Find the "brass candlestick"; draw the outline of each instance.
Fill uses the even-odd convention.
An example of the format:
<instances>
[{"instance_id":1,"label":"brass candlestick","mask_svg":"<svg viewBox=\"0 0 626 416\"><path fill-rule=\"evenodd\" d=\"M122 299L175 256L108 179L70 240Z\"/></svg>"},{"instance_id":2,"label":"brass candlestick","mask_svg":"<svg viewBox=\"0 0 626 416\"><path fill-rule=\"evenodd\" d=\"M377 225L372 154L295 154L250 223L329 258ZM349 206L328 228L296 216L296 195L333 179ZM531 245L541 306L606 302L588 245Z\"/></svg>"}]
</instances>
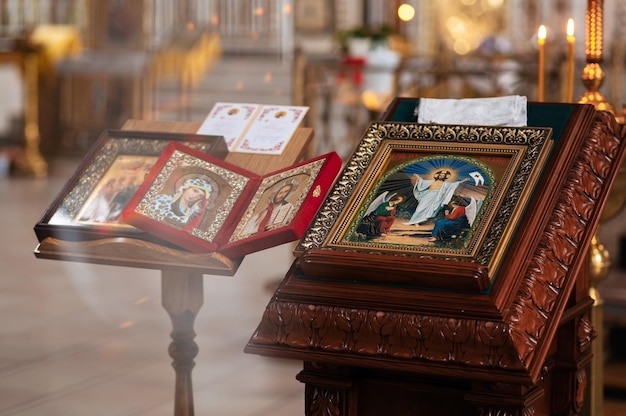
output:
<instances>
[{"instance_id":1,"label":"brass candlestick","mask_svg":"<svg viewBox=\"0 0 626 416\"><path fill-rule=\"evenodd\" d=\"M605 73L600 64L602 62L603 32L603 0L588 0L585 24L585 51L587 64L583 70L582 79L583 83L587 90L580 99L578 103L587 104L591 104L595 106L597 110L604 111L608 111L615 115L615 110L613 106L604 96L599 90L603 83L605 77Z\"/></svg>"},{"instance_id":2,"label":"brass candlestick","mask_svg":"<svg viewBox=\"0 0 626 416\"><path fill-rule=\"evenodd\" d=\"M37 50L27 43L20 48L23 55L23 65L25 92L25 106L24 113L25 123L24 134L25 146L23 155L16 162L17 171L23 174L39 177L43 177L47 176L47 163L40 152L40 138L38 108L38 98L39 92L38 85L39 71L38 64L39 58L37 54Z\"/></svg>"},{"instance_id":3,"label":"brass candlestick","mask_svg":"<svg viewBox=\"0 0 626 416\"><path fill-rule=\"evenodd\" d=\"M592 345L592 349L593 357L591 362L588 389L588 405L589 414L595 416L602 416L604 412L604 373L603 369L604 365L604 343L602 339L603 335L603 301L597 288L599 283L607 277L611 262L610 254L598 238L598 229L595 234L590 245L589 255L590 263L590 285L589 294L594 302L591 312L591 322L596 332L597 336Z\"/></svg>"}]
</instances>

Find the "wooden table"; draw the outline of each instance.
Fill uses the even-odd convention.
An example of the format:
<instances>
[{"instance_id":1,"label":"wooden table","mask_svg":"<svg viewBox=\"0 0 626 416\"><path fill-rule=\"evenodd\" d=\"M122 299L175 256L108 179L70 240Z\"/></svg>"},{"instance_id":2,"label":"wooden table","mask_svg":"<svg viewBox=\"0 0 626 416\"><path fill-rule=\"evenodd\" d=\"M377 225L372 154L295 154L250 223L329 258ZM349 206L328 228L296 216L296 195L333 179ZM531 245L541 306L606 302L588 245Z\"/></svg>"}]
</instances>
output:
<instances>
[{"instance_id":1,"label":"wooden table","mask_svg":"<svg viewBox=\"0 0 626 416\"><path fill-rule=\"evenodd\" d=\"M172 320L171 342L168 350L176 373L174 416L192 416L194 412L192 380L191 374L199 348L195 342L194 321L203 303L203 274L234 275L242 259L231 260L217 253L198 254L173 249L148 242L126 238L111 238L86 242L68 242L52 238L46 238L35 248L35 256L39 258L154 269L161 270L162 292L162 304ZM281 155L263 155L239 153L229 153L225 160L261 175L292 165L302 159L313 135L312 128L300 128ZM123 129L162 132L195 133L200 126L200 123L129 120L124 124Z\"/></svg>"}]
</instances>

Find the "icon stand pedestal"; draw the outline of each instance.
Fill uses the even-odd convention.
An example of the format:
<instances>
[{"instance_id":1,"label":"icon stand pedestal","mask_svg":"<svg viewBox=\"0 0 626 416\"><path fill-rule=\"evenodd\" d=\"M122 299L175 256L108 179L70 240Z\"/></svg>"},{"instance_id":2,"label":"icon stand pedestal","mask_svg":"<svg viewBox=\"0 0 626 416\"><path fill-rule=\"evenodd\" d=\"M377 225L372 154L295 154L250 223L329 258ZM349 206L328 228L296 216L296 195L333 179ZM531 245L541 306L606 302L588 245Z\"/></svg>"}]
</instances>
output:
<instances>
[{"instance_id":1,"label":"icon stand pedestal","mask_svg":"<svg viewBox=\"0 0 626 416\"><path fill-rule=\"evenodd\" d=\"M43 239L35 250L36 258L158 270L161 276L162 305L170 317L172 325L171 342L168 349L176 376L174 410L174 416L192 416L194 412L192 380L192 371L199 348L195 341L194 321L203 303L204 275L235 275L242 259L232 260L218 253L199 254L171 248L150 242L131 238L114 237L88 241L65 241L50 237ZM312 130L308 128L300 128L296 133L285 150L281 155L229 154L226 160L259 174L268 173L278 168L290 166L301 160L312 137ZM200 123L173 122L159 122L136 120L129 120L123 127L127 130L136 130L181 133L196 133Z\"/></svg>"},{"instance_id":2,"label":"icon stand pedestal","mask_svg":"<svg viewBox=\"0 0 626 416\"><path fill-rule=\"evenodd\" d=\"M599 112L589 105L529 103L529 126L553 128L555 144L497 273L488 289L459 289L446 280L459 268L457 260L425 258L423 268L414 257L397 255L389 262L378 252L337 249L330 244L303 250L272 297L245 351L252 354L303 361L303 370L295 377L305 384L305 415L361 416L423 414L488 416L575 415L582 411L592 355L591 343L595 336L589 315L593 302L589 295L589 248L611 188L626 152L625 132L609 113ZM383 116L385 122L411 121L416 99L398 98ZM437 278L431 286L412 284L406 277L412 272L428 282L428 272Z\"/></svg>"}]
</instances>

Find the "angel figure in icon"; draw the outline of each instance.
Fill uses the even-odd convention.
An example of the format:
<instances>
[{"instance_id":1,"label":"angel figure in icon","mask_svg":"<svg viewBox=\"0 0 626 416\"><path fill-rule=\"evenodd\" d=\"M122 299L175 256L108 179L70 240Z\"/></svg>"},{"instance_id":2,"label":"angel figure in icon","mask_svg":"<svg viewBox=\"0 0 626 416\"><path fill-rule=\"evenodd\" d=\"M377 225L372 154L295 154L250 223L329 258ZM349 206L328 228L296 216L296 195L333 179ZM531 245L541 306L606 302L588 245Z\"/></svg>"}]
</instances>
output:
<instances>
[{"instance_id":1,"label":"angel figure in icon","mask_svg":"<svg viewBox=\"0 0 626 416\"><path fill-rule=\"evenodd\" d=\"M464 197L454 196L444 211L444 217L436 220L433 227L432 234L428 242L445 241L451 239L458 238L470 228L474 221L482 201L478 201L474 198L470 198L469 204Z\"/></svg>"},{"instance_id":2,"label":"angel figure in icon","mask_svg":"<svg viewBox=\"0 0 626 416\"><path fill-rule=\"evenodd\" d=\"M385 191L378 196L370 205L366 211L365 215L356 229L358 235L367 240L379 237L385 237L389 232L395 220L398 205L405 201L405 196Z\"/></svg>"}]
</instances>

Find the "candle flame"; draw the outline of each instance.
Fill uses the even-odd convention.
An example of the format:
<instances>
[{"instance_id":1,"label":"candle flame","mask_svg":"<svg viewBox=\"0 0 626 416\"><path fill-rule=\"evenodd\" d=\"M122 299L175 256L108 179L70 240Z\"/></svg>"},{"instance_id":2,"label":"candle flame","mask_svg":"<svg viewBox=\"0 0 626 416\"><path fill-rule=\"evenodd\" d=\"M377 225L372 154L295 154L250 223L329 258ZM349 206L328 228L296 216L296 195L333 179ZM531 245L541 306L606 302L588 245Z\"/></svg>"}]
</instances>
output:
<instances>
[{"instance_id":1,"label":"candle flame","mask_svg":"<svg viewBox=\"0 0 626 416\"><path fill-rule=\"evenodd\" d=\"M569 18L567 24L567 36L569 37L573 37L574 35L574 20L571 18Z\"/></svg>"},{"instance_id":2,"label":"candle flame","mask_svg":"<svg viewBox=\"0 0 626 416\"><path fill-rule=\"evenodd\" d=\"M545 25L540 25L539 29L538 30L538 37L539 43L544 43L547 36L547 30Z\"/></svg>"}]
</instances>

